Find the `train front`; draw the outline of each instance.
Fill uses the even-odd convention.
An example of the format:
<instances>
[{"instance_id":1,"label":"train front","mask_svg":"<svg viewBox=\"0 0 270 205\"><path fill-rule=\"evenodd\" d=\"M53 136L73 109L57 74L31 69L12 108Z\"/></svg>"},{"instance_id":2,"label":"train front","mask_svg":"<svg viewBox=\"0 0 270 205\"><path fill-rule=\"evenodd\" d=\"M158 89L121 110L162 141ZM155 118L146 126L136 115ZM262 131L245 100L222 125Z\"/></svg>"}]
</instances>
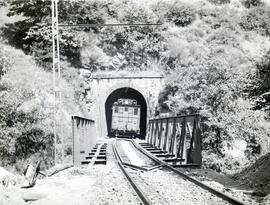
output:
<instances>
[{"instance_id":1,"label":"train front","mask_svg":"<svg viewBox=\"0 0 270 205\"><path fill-rule=\"evenodd\" d=\"M123 137L134 138L139 137L140 133L140 115L141 109L140 105L138 105L136 100L132 99L127 99L121 98L113 104L112 109L112 117L111 132L114 138L115 137Z\"/></svg>"}]
</instances>

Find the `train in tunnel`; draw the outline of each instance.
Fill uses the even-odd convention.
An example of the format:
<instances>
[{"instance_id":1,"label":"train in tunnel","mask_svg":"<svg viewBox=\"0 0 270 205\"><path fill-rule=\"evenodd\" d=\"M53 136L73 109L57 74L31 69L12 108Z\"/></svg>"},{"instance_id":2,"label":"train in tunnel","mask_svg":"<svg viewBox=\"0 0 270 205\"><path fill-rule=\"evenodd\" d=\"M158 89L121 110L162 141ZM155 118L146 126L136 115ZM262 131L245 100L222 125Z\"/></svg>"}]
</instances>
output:
<instances>
[{"instance_id":1,"label":"train in tunnel","mask_svg":"<svg viewBox=\"0 0 270 205\"><path fill-rule=\"evenodd\" d=\"M112 108L112 112L111 131L112 137L127 137L134 138L139 137L140 133L140 118L141 106L137 104L137 101L133 99L129 99L121 98L114 102Z\"/></svg>"}]
</instances>

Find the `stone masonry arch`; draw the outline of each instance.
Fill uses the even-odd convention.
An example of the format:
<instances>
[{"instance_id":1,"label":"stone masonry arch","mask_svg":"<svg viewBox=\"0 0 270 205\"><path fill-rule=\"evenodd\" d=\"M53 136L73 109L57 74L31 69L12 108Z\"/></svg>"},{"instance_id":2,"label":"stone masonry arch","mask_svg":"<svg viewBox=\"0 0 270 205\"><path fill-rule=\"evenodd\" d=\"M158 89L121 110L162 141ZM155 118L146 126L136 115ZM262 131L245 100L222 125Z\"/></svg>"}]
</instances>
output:
<instances>
[{"instance_id":1,"label":"stone masonry arch","mask_svg":"<svg viewBox=\"0 0 270 205\"><path fill-rule=\"evenodd\" d=\"M134 75L134 73L127 74L120 76L108 76L108 73L98 74L91 76L88 82L90 88L86 95L91 99L93 99L90 109L90 115L93 120L95 120L97 137L102 138L107 136L107 129L105 109L105 103L107 99L115 90L123 88L131 88L137 91L142 94L145 99L147 106L147 111L146 115L148 120L153 114L158 101L158 96L164 85L164 79L162 75L154 73L150 76L149 71L146 76L142 70Z\"/></svg>"},{"instance_id":2,"label":"stone masonry arch","mask_svg":"<svg viewBox=\"0 0 270 205\"><path fill-rule=\"evenodd\" d=\"M120 81L116 82L112 87L108 88L106 92L104 97L107 99L110 94L114 91L120 88L127 87L133 88L134 89L141 93L144 96L148 95L147 94L140 85L133 84L135 83L131 81L133 80L131 79L129 79L129 83L128 84L124 81L125 82Z\"/></svg>"}]
</instances>

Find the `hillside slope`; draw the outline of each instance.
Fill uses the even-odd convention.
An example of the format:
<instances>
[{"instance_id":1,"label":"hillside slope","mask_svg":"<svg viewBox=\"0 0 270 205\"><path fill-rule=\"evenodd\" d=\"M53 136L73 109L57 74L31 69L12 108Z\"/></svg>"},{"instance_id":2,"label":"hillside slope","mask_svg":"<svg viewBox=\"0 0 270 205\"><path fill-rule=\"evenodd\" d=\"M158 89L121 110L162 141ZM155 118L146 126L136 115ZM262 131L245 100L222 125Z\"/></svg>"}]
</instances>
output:
<instances>
[{"instance_id":1,"label":"hillside slope","mask_svg":"<svg viewBox=\"0 0 270 205\"><path fill-rule=\"evenodd\" d=\"M0 123L2 127L1 136L2 140L6 137L11 140L5 141L1 145L5 151L1 151L2 158L1 161L2 165L6 165L23 160L30 159L34 164L39 159L43 159L46 167L53 165L53 137L52 133L53 129L53 111L54 101L53 92L52 73L46 71L36 65L32 57L24 54L23 51L2 44L2 48L7 50L13 62L13 64L1 80L1 100L0 107L1 113L4 117ZM71 115L85 116L85 111L82 107L77 97L78 87L73 83L75 77L80 77L75 72L72 77L72 69L70 76L71 82L67 82L65 79L61 78L62 103L60 113L57 119L57 123L60 123L64 131L65 141L65 148L71 147L72 138L71 121ZM42 147L33 145L30 143L42 143ZM29 149L27 152L25 148ZM12 138L7 137L12 136Z\"/></svg>"},{"instance_id":2,"label":"hillside slope","mask_svg":"<svg viewBox=\"0 0 270 205\"><path fill-rule=\"evenodd\" d=\"M260 158L253 164L247 167L242 171L241 172L234 175L234 179L237 179L240 183L249 185L251 187L260 192L261 195L264 196L268 195L270 192L270 153L268 153Z\"/></svg>"}]
</instances>

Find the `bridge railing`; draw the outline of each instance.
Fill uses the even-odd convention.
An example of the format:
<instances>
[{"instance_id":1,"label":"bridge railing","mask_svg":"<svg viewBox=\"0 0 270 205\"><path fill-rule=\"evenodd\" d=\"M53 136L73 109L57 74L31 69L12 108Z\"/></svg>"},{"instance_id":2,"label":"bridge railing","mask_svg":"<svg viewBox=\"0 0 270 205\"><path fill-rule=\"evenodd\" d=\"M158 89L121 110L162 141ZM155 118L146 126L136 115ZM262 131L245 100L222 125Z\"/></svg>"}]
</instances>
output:
<instances>
[{"instance_id":1,"label":"bridge railing","mask_svg":"<svg viewBox=\"0 0 270 205\"><path fill-rule=\"evenodd\" d=\"M95 122L94 120L81 117L77 116L72 116L72 125L73 145L73 162L74 166L79 166L81 165L81 161L85 159L85 158L97 142L97 138L95 130Z\"/></svg>"},{"instance_id":2,"label":"bridge railing","mask_svg":"<svg viewBox=\"0 0 270 205\"><path fill-rule=\"evenodd\" d=\"M182 159L182 164L190 164L201 165L202 161L201 152L201 138L200 119L200 115L196 114L191 115L180 116L160 118L151 119L148 125L147 142L163 150L175 155L178 158Z\"/></svg>"}]
</instances>

